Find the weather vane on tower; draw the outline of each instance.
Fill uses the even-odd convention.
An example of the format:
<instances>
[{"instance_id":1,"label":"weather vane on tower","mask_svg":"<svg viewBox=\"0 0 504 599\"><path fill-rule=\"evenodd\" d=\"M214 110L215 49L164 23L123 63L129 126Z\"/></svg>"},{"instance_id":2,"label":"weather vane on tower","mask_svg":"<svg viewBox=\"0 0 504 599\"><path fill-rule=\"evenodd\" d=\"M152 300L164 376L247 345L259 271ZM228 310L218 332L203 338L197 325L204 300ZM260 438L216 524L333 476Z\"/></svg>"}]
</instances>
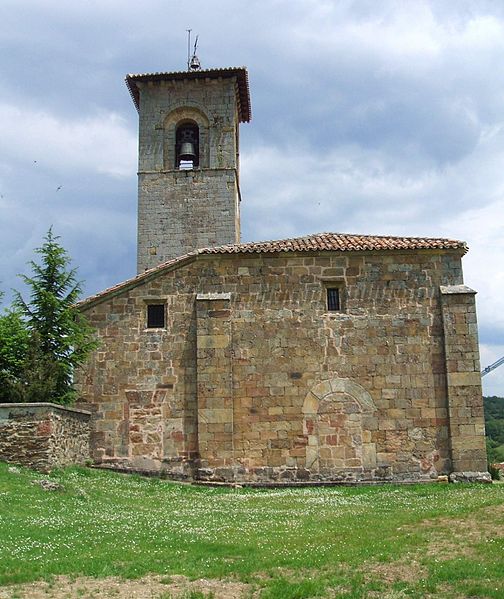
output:
<instances>
[{"instance_id":1,"label":"weather vane on tower","mask_svg":"<svg viewBox=\"0 0 504 599\"><path fill-rule=\"evenodd\" d=\"M198 42L199 36L197 35L195 39L192 57L190 52L191 42L191 35L192 29L187 29L188 34L187 57L187 71L197 71L201 69L200 61L196 53Z\"/></svg>"}]
</instances>

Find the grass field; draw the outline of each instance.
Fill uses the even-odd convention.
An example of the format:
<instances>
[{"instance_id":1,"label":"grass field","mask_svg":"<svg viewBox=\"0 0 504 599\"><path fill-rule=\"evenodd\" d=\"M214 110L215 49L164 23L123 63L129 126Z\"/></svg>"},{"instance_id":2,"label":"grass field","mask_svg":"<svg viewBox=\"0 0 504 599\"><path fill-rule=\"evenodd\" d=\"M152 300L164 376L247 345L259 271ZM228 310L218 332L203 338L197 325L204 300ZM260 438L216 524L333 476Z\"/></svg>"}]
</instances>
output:
<instances>
[{"instance_id":1,"label":"grass field","mask_svg":"<svg viewBox=\"0 0 504 599\"><path fill-rule=\"evenodd\" d=\"M133 580L155 573L168 583L171 575L184 575L189 578L224 579L242 583L243 596L266 598L299 599L307 597L447 597L504 597L504 485L432 485L260 490L196 487L87 469L70 469L52 474L50 478L62 484L63 490L47 491L31 482L43 476L22 468L12 473L0 462L0 585L13 585L64 574L71 578L87 576L100 578L118 576ZM184 597L220 597L219 593L194 591ZM7 587L15 598L21 587ZM170 597L170 592L156 596Z\"/></svg>"}]
</instances>

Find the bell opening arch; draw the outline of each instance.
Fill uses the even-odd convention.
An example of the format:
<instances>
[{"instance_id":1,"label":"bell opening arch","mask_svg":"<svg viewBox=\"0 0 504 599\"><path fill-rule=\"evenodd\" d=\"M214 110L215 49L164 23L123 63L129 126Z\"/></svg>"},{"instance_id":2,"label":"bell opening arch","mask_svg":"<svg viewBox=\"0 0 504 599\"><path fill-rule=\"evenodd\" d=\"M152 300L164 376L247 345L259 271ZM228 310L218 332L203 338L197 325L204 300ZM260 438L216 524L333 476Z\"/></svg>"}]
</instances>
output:
<instances>
[{"instance_id":1,"label":"bell opening arch","mask_svg":"<svg viewBox=\"0 0 504 599\"><path fill-rule=\"evenodd\" d=\"M174 108L163 120L161 125L164 131L163 142L163 161L165 170L186 170L196 168L209 168L209 121L206 115L199 108L190 106Z\"/></svg>"},{"instance_id":2,"label":"bell opening arch","mask_svg":"<svg viewBox=\"0 0 504 599\"><path fill-rule=\"evenodd\" d=\"M199 127L194 121L183 121L176 127L175 167L182 171L199 167Z\"/></svg>"}]
</instances>

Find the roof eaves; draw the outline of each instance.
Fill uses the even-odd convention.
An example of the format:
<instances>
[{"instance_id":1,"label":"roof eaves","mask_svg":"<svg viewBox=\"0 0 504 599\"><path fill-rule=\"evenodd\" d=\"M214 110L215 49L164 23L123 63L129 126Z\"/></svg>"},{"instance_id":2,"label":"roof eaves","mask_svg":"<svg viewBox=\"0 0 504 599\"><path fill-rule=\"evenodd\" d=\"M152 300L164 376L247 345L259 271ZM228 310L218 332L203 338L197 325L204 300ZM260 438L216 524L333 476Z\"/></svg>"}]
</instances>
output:
<instances>
[{"instance_id":1,"label":"roof eaves","mask_svg":"<svg viewBox=\"0 0 504 599\"><path fill-rule=\"evenodd\" d=\"M330 233L322 233L313 235L295 238L218 246L198 250L203 254L269 253L290 252L308 252L333 251L348 252L379 251L396 252L400 251L451 250L462 251L463 256L468 250L467 244L463 241L441 238L404 237L379 235L365 235Z\"/></svg>"},{"instance_id":2,"label":"roof eaves","mask_svg":"<svg viewBox=\"0 0 504 599\"><path fill-rule=\"evenodd\" d=\"M103 291L84 299L76 303L75 307L80 310L84 310L99 304L107 300L148 282L165 272L177 269L195 260L199 252L195 251L184 255L180 257L161 264L112 287L108 288Z\"/></svg>"},{"instance_id":3,"label":"roof eaves","mask_svg":"<svg viewBox=\"0 0 504 599\"><path fill-rule=\"evenodd\" d=\"M137 111L139 111L140 105L140 96L138 88L135 83L138 81L152 81L193 79L214 78L225 77L223 78L237 77L237 103L241 122L249 122L251 119L251 112L250 93L248 77L248 72L246 67L228 67L226 68L209 69L198 71L188 71L160 72L137 74L130 74L126 75L125 79L129 92Z\"/></svg>"}]
</instances>

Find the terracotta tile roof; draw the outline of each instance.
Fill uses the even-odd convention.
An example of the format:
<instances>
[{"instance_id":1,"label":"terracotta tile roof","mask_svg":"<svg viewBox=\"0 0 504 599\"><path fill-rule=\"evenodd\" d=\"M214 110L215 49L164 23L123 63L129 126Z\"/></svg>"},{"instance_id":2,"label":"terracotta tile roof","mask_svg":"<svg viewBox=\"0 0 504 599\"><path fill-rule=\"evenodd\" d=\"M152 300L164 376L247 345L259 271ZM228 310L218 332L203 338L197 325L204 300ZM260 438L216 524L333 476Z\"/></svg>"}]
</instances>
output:
<instances>
[{"instance_id":1,"label":"terracotta tile roof","mask_svg":"<svg viewBox=\"0 0 504 599\"><path fill-rule=\"evenodd\" d=\"M251 119L251 106L248 77L248 73L245 67L231 67L227 68L223 68L194 71L162 72L139 74L128 74L125 79L129 91L137 110L139 110L140 100L140 94L136 82L190 80L210 78L214 79L221 78L229 78L236 77L238 89L237 98L238 110L240 117L240 122L249 122Z\"/></svg>"},{"instance_id":2,"label":"terracotta tile roof","mask_svg":"<svg viewBox=\"0 0 504 599\"><path fill-rule=\"evenodd\" d=\"M226 245L199 249L163 263L138 275L79 302L76 307L84 308L104 300L107 296L122 292L154 278L164 271L181 266L196 259L198 255L221 254L261 254L261 253L338 251L343 252L368 251L434 250L460 250L462 255L469 251L466 243L462 241L440 238L425 238L382 236L331 233L321 233L303 237L268 241Z\"/></svg>"},{"instance_id":3,"label":"terracotta tile roof","mask_svg":"<svg viewBox=\"0 0 504 599\"><path fill-rule=\"evenodd\" d=\"M467 250L466 244L460 241L440 238L422 238L362 235L330 233L322 233L303 237L262 242L256 242L207 248L198 251L202 253L267 253L287 251L357 251L390 250L439 249L463 249L465 254Z\"/></svg>"}]
</instances>

